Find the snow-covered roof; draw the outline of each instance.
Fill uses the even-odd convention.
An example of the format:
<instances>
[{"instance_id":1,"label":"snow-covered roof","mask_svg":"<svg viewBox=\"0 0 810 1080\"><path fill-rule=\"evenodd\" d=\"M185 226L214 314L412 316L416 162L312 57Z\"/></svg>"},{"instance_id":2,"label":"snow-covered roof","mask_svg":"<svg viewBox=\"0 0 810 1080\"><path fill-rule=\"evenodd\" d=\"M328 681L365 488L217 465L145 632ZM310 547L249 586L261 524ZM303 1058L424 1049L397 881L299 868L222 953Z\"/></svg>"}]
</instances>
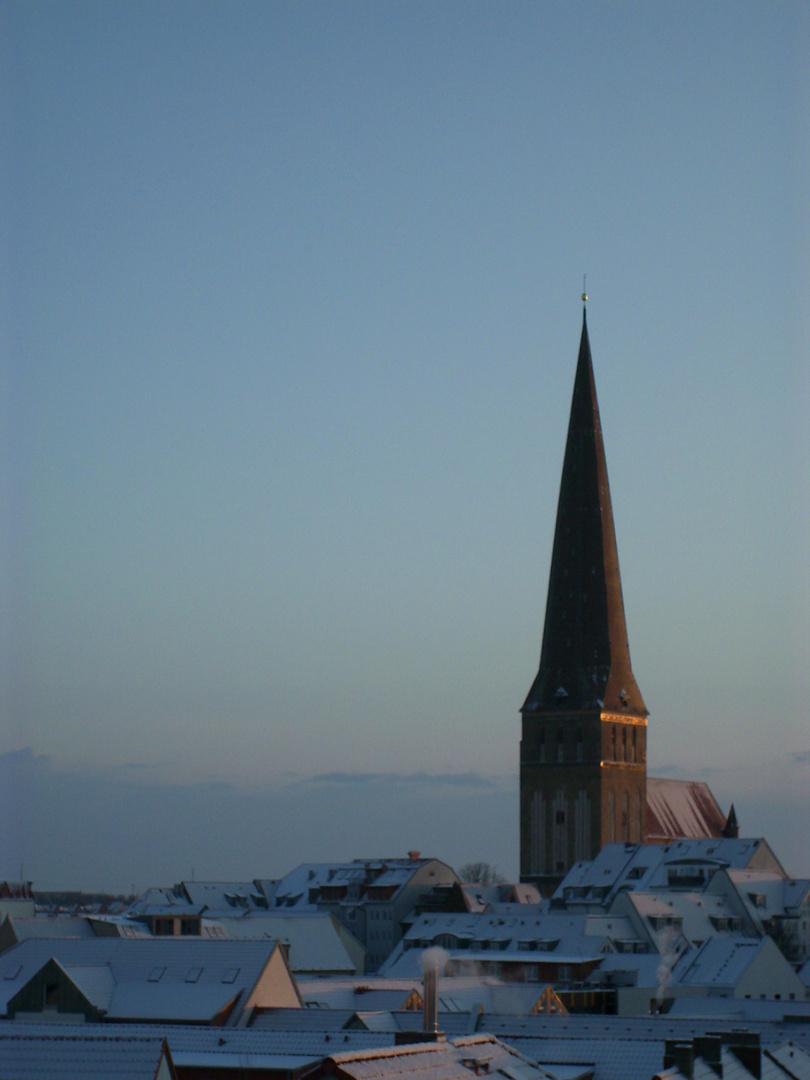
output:
<instances>
[{"instance_id":1,"label":"snow-covered roof","mask_svg":"<svg viewBox=\"0 0 810 1080\"><path fill-rule=\"evenodd\" d=\"M270 908L295 907L299 910L309 908L315 911L319 890L326 887L353 887L358 896L348 898L350 903L366 899L366 891L369 887L392 889L394 897L410 882L413 876L428 866L441 867L444 883L451 883L458 880L452 869L437 859L413 856L408 858L355 860L345 863L308 863L302 864L266 889Z\"/></svg>"},{"instance_id":2,"label":"snow-covered roof","mask_svg":"<svg viewBox=\"0 0 810 1080\"><path fill-rule=\"evenodd\" d=\"M0 956L0 1011L5 1014L10 1001L52 958L95 1007L105 1009L109 1018L207 1021L241 993L246 996L257 983L277 946L277 942L242 942L201 940L193 938L130 940L113 937L88 939L28 939Z\"/></svg>"},{"instance_id":3,"label":"snow-covered roof","mask_svg":"<svg viewBox=\"0 0 810 1080\"><path fill-rule=\"evenodd\" d=\"M162 916L198 916L204 913L210 917L222 916L233 916L251 911L260 911L268 909L268 901L260 884L256 882L211 882L183 881L171 887L149 887L127 910L127 914L134 918Z\"/></svg>"},{"instance_id":4,"label":"snow-covered roof","mask_svg":"<svg viewBox=\"0 0 810 1080\"><path fill-rule=\"evenodd\" d=\"M108 1080L113 1077L129 1080L156 1080L162 1063L167 1079L175 1075L169 1071L169 1058L164 1039L156 1036L140 1036L120 1031L91 1034L73 1025L58 1032L47 1033L29 1024L24 1032L17 1027L12 1033L4 1026L0 1031L0 1056L3 1080L29 1080L33 1077L47 1077L51 1080L82 1080L89 1077L99 1077Z\"/></svg>"},{"instance_id":5,"label":"snow-covered roof","mask_svg":"<svg viewBox=\"0 0 810 1080\"><path fill-rule=\"evenodd\" d=\"M328 912L312 911L300 912L294 909L279 914L275 911L251 913L241 917L212 920L203 918L200 936L231 940L277 940L282 942L287 950L290 966L294 973L355 975L357 968L344 943L343 935L349 933L339 927Z\"/></svg>"},{"instance_id":6,"label":"snow-covered roof","mask_svg":"<svg viewBox=\"0 0 810 1080\"><path fill-rule=\"evenodd\" d=\"M413 976L421 973L419 958L423 949L437 944L460 961L478 957L483 961L520 962L549 960L560 962L598 956L602 950L611 950L613 940L631 940L637 937L629 921L619 916L582 914L556 911L540 913L532 906L516 914L464 913L430 912L417 917L381 969L384 973Z\"/></svg>"},{"instance_id":7,"label":"snow-covered roof","mask_svg":"<svg viewBox=\"0 0 810 1080\"><path fill-rule=\"evenodd\" d=\"M36 1032L51 1036L73 1032L106 1038L167 1039L175 1066L180 1069L205 1066L212 1068L262 1068L273 1072L298 1070L315 1064L336 1049L365 1049L392 1045L393 1035L360 1029L331 1032L324 1029L308 1031L266 1030L253 1025L247 1028L215 1027L201 1025L133 1024L112 1028L107 1024L84 1024L79 1027L41 1022L36 1025ZM34 1029L28 1021L2 1021L0 1032L11 1035L30 1035ZM24 1079L31 1080L31 1073ZM46 1072L37 1075L51 1075Z\"/></svg>"},{"instance_id":8,"label":"snow-covered roof","mask_svg":"<svg viewBox=\"0 0 810 1080\"><path fill-rule=\"evenodd\" d=\"M398 1076L406 1076L413 1080L469 1080L471 1071L476 1074L500 1072L511 1080L542 1080L550 1074L519 1053L490 1035L476 1035L439 1042L420 1043L377 1050L333 1054L325 1064L325 1070L358 1080Z\"/></svg>"},{"instance_id":9,"label":"snow-covered roof","mask_svg":"<svg viewBox=\"0 0 810 1080\"><path fill-rule=\"evenodd\" d=\"M681 838L718 838L723 835L726 819L707 784L703 782L647 776L647 808L646 835L657 841Z\"/></svg>"},{"instance_id":10,"label":"snow-covered roof","mask_svg":"<svg viewBox=\"0 0 810 1080\"><path fill-rule=\"evenodd\" d=\"M704 888L718 869L746 869L754 867L770 870L786 878L784 871L765 840L758 838L745 839L721 838L717 839L680 839L667 844L609 844L604 846L592 861L575 863L555 892L552 901L552 907L608 906L620 890L669 889L673 887Z\"/></svg>"},{"instance_id":11,"label":"snow-covered roof","mask_svg":"<svg viewBox=\"0 0 810 1080\"><path fill-rule=\"evenodd\" d=\"M790 1041L780 1047L765 1051L765 1056L780 1066L791 1080L810 1080L810 1054Z\"/></svg>"},{"instance_id":12,"label":"snow-covered roof","mask_svg":"<svg viewBox=\"0 0 810 1080\"><path fill-rule=\"evenodd\" d=\"M676 930L684 935L689 945L698 945L715 934L742 933L744 929L742 919L724 895L663 890L659 892L629 892L617 898L616 905L628 903L644 921L648 932L656 943L659 951L671 950L672 945L672 931Z\"/></svg>"},{"instance_id":13,"label":"snow-covered roof","mask_svg":"<svg viewBox=\"0 0 810 1080\"><path fill-rule=\"evenodd\" d=\"M410 1003L421 997L421 979L389 979L370 976L351 979L298 979L299 992L306 1006L356 1011L402 1010Z\"/></svg>"},{"instance_id":14,"label":"snow-covered roof","mask_svg":"<svg viewBox=\"0 0 810 1080\"><path fill-rule=\"evenodd\" d=\"M684 986L708 986L733 990L747 969L765 945L767 939L751 939L715 936L705 941L700 948L688 951L679 960L673 969L673 980Z\"/></svg>"},{"instance_id":15,"label":"snow-covered roof","mask_svg":"<svg viewBox=\"0 0 810 1080\"><path fill-rule=\"evenodd\" d=\"M26 918L13 916L9 914L0 923L0 938L18 943L31 937L46 938L72 937L77 938L90 938L95 936L89 918L78 916L56 916L42 915Z\"/></svg>"}]
</instances>

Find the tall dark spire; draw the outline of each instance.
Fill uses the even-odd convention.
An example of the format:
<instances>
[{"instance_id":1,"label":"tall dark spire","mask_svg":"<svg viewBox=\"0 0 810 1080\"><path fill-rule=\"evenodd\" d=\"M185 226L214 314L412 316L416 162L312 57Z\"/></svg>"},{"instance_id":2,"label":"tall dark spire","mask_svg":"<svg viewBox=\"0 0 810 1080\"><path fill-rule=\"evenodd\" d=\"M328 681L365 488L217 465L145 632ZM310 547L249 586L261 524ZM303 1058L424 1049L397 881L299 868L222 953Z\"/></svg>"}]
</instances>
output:
<instances>
[{"instance_id":1,"label":"tall dark spire","mask_svg":"<svg viewBox=\"0 0 810 1080\"><path fill-rule=\"evenodd\" d=\"M524 714L589 710L646 717L647 710L631 669L611 501L586 318L583 308L583 322L560 490L539 670L522 710Z\"/></svg>"}]
</instances>

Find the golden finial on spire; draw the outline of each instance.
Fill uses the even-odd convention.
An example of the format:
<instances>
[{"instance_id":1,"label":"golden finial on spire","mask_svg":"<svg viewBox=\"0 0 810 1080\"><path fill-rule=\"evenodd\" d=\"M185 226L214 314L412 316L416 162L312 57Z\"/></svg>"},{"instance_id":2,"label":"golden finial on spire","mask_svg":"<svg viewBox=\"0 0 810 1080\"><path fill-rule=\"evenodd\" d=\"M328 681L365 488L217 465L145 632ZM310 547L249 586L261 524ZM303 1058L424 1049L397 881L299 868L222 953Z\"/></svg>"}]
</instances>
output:
<instances>
[{"instance_id":1,"label":"golden finial on spire","mask_svg":"<svg viewBox=\"0 0 810 1080\"><path fill-rule=\"evenodd\" d=\"M583 286L582 299L583 303L587 303L588 297L586 290L586 276L584 273L583 278Z\"/></svg>"}]
</instances>

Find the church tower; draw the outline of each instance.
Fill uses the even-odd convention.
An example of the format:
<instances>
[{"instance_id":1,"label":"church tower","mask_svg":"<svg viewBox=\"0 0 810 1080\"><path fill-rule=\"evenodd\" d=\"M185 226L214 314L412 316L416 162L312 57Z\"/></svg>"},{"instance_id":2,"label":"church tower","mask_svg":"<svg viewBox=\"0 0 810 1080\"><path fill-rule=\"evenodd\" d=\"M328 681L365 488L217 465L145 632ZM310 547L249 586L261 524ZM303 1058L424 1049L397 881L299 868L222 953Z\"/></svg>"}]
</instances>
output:
<instances>
[{"instance_id":1,"label":"church tower","mask_svg":"<svg viewBox=\"0 0 810 1080\"><path fill-rule=\"evenodd\" d=\"M520 757L520 879L537 882L546 891L551 890L576 860L592 859L606 842L643 842L645 838L647 710L631 669L612 510L585 310L559 496L539 670L522 708L522 735Z\"/></svg>"}]
</instances>

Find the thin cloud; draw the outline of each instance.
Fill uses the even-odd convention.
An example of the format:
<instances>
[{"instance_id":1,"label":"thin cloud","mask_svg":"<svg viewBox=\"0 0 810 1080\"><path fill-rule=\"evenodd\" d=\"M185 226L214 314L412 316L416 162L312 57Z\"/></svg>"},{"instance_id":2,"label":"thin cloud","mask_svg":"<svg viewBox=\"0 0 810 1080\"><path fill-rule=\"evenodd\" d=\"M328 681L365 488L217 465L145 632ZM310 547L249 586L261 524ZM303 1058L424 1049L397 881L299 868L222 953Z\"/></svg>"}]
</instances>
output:
<instances>
[{"instance_id":1,"label":"thin cloud","mask_svg":"<svg viewBox=\"0 0 810 1080\"><path fill-rule=\"evenodd\" d=\"M494 789L495 785L491 780L474 772L431 774L421 771L408 774L392 772L383 773L363 772L331 772L318 774L298 781L295 786L329 785L346 786L363 786L376 785L388 787L409 788L413 787Z\"/></svg>"},{"instance_id":2,"label":"thin cloud","mask_svg":"<svg viewBox=\"0 0 810 1080\"><path fill-rule=\"evenodd\" d=\"M810 750L794 752L788 755L788 759L795 764L806 764L810 763Z\"/></svg>"}]
</instances>

